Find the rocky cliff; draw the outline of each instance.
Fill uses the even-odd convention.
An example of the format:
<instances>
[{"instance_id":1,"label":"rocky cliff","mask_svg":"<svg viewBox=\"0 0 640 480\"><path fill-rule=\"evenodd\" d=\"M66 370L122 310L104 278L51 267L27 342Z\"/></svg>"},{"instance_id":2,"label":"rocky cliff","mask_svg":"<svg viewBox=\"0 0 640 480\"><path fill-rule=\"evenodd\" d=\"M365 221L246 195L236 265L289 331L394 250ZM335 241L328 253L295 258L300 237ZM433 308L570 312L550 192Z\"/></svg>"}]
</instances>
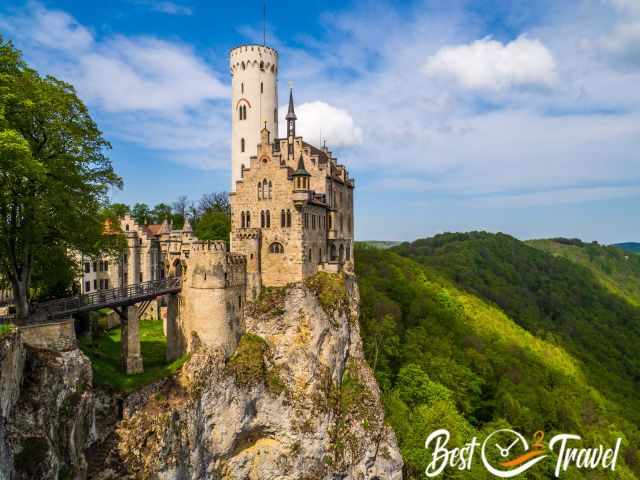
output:
<instances>
[{"instance_id":1,"label":"rocky cliff","mask_svg":"<svg viewBox=\"0 0 640 480\"><path fill-rule=\"evenodd\" d=\"M84 451L95 439L93 395L91 387L92 375L90 361L72 344L58 350L31 348L23 344L18 333L10 333L0 338L0 479L36 479L85 478L87 468Z\"/></svg>"},{"instance_id":2,"label":"rocky cliff","mask_svg":"<svg viewBox=\"0 0 640 480\"><path fill-rule=\"evenodd\" d=\"M247 306L245 332L235 353L226 361L222 352L198 347L179 375L131 396L126 400L123 417L117 428L117 446L119 457L131 474L141 478L182 479L251 479L259 480L376 479L401 479L402 462L393 433L384 423L378 387L363 358L358 326L358 291L353 277L319 274L305 283L266 291L256 303Z\"/></svg>"}]
</instances>

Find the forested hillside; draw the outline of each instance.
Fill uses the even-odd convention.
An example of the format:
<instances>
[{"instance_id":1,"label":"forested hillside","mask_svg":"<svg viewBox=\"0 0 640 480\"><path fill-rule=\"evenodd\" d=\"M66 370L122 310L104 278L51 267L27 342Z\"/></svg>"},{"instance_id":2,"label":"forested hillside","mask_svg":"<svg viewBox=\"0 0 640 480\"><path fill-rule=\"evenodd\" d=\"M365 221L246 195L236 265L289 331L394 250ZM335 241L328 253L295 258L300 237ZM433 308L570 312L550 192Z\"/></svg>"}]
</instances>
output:
<instances>
[{"instance_id":1,"label":"forested hillside","mask_svg":"<svg viewBox=\"0 0 640 480\"><path fill-rule=\"evenodd\" d=\"M525 242L529 245L558 257L562 257L589 269L600 283L612 293L622 297L634 305L640 306L640 255L634 255L612 246L603 246L596 243L584 243L579 240L571 239L554 239L550 240L533 240Z\"/></svg>"},{"instance_id":2,"label":"forested hillside","mask_svg":"<svg viewBox=\"0 0 640 480\"><path fill-rule=\"evenodd\" d=\"M623 459L612 478L640 478L638 415L640 404L640 367L637 354L640 350L640 309L603 286L590 269L529 246L509 236L473 233L443 235L385 250L360 245L356 251L356 265L362 297L361 323L367 358L374 369L384 393L388 419L396 431L406 463L406 478L423 478L429 456L423 446L428 433L441 427L452 431L452 441L461 446L475 435L491 432L499 427L510 426L529 435L542 428L549 436L561 431L582 434L585 445L614 444L617 436L623 437ZM551 478L552 461L528 471L526 478ZM488 478L477 463L471 478ZM568 478L596 478L574 470ZM456 478L453 469L448 478Z\"/></svg>"}]
</instances>

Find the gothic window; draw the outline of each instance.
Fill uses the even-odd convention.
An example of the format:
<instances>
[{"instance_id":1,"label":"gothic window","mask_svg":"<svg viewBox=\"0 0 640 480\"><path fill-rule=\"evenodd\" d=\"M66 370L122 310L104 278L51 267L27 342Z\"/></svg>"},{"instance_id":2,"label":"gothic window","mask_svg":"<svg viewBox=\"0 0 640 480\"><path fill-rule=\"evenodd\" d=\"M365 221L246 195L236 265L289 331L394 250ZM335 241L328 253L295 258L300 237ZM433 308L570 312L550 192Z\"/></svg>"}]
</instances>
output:
<instances>
[{"instance_id":1,"label":"gothic window","mask_svg":"<svg viewBox=\"0 0 640 480\"><path fill-rule=\"evenodd\" d=\"M340 219L340 232L344 231L343 230L343 216L341 212L339 219Z\"/></svg>"},{"instance_id":2,"label":"gothic window","mask_svg":"<svg viewBox=\"0 0 640 480\"><path fill-rule=\"evenodd\" d=\"M242 70L245 70L245 63L243 62L242 61L241 66Z\"/></svg>"},{"instance_id":3,"label":"gothic window","mask_svg":"<svg viewBox=\"0 0 640 480\"><path fill-rule=\"evenodd\" d=\"M260 200L262 197L262 186L261 182L258 182L257 191L258 200Z\"/></svg>"},{"instance_id":4,"label":"gothic window","mask_svg":"<svg viewBox=\"0 0 640 480\"><path fill-rule=\"evenodd\" d=\"M245 177L244 176L245 165L243 164L241 164L241 178Z\"/></svg>"},{"instance_id":5,"label":"gothic window","mask_svg":"<svg viewBox=\"0 0 640 480\"><path fill-rule=\"evenodd\" d=\"M261 211L261 228L265 228L265 223L266 225L265 218L265 212L263 211Z\"/></svg>"},{"instance_id":6,"label":"gothic window","mask_svg":"<svg viewBox=\"0 0 640 480\"><path fill-rule=\"evenodd\" d=\"M246 213L246 228L250 228L250 213L248 210Z\"/></svg>"},{"instance_id":7,"label":"gothic window","mask_svg":"<svg viewBox=\"0 0 640 480\"><path fill-rule=\"evenodd\" d=\"M269 249L270 253L277 254L282 254L284 253L284 249L282 245L282 244L275 242L270 245Z\"/></svg>"},{"instance_id":8,"label":"gothic window","mask_svg":"<svg viewBox=\"0 0 640 480\"><path fill-rule=\"evenodd\" d=\"M270 212L268 209L266 212L266 228L270 228Z\"/></svg>"},{"instance_id":9,"label":"gothic window","mask_svg":"<svg viewBox=\"0 0 640 480\"><path fill-rule=\"evenodd\" d=\"M241 94L244 94L244 84L242 81L241 86Z\"/></svg>"},{"instance_id":10,"label":"gothic window","mask_svg":"<svg viewBox=\"0 0 640 480\"><path fill-rule=\"evenodd\" d=\"M273 182L269 181L268 186L268 198L271 199L272 197L272 183Z\"/></svg>"},{"instance_id":11,"label":"gothic window","mask_svg":"<svg viewBox=\"0 0 640 480\"><path fill-rule=\"evenodd\" d=\"M261 94L264 93L264 88L263 83L262 81L260 85L261 93Z\"/></svg>"},{"instance_id":12,"label":"gothic window","mask_svg":"<svg viewBox=\"0 0 640 480\"><path fill-rule=\"evenodd\" d=\"M242 212L241 215L241 228L245 228L246 223L245 222L245 212Z\"/></svg>"},{"instance_id":13,"label":"gothic window","mask_svg":"<svg viewBox=\"0 0 640 480\"><path fill-rule=\"evenodd\" d=\"M243 109L241 105L238 110L239 116L239 120L243 120Z\"/></svg>"},{"instance_id":14,"label":"gothic window","mask_svg":"<svg viewBox=\"0 0 640 480\"><path fill-rule=\"evenodd\" d=\"M243 138L241 138L241 152L244 153L245 151L245 139Z\"/></svg>"},{"instance_id":15,"label":"gothic window","mask_svg":"<svg viewBox=\"0 0 640 480\"><path fill-rule=\"evenodd\" d=\"M264 72L264 63L262 60L260 63L260 70Z\"/></svg>"},{"instance_id":16,"label":"gothic window","mask_svg":"<svg viewBox=\"0 0 640 480\"><path fill-rule=\"evenodd\" d=\"M335 261L337 256L337 250L335 244L332 244L331 247L331 251L330 255L331 261Z\"/></svg>"},{"instance_id":17,"label":"gothic window","mask_svg":"<svg viewBox=\"0 0 640 480\"><path fill-rule=\"evenodd\" d=\"M268 195L268 183L266 179L263 180L262 189L262 198L265 199L269 198Z\"/></svg>"},{"instance_id":18,"label":"gothic window","mask_svg":"<svg viewBox=\"0 0 640 480\"><path fill-rule=\"evenodd\" d=\"M339 258L340 262L344 262L344 246L342 245L340 245L339 250Z\"/></svg>"},{"instance_id":19,"label":"gothic window","mask_svg":"<svg viewBox=\"0 0 640 480\"><path fill-rule=\"evenodd\" d=\"M327 220L328 228L330 231L332 228L332 218L330 214L327 216Z\"/></svg>"},{"instance_id":20,"label":"gothic window","mask_svg":"<svg viewBox=\"0 0 640 480\"><path fill-rule=\"evenodd\" d=\"M350 259L350 246L347 246L346 249L346 260L349 261Z\"/></svg>"},{"instance_id":21,"label":"gothic window","mask_svg":"<svg viewBox=\"0 0 640 480\"><path fill-rule=\"evenodd\" d=\"M322 263L322 248L319 248L319 250L318 263Z\"/></svg>"},{"instance_id":22,"label":"gothic window","mask_svg":"<svg viewBox=\"0 0 640 480\"><path fill-rule=\"evenodd\" d=\"M283 208L281 211L281 226L282 228L286 227L286 218L285 211Z\"/></svg>"},{"instance_id":23,"label":"gothic window","mask_svg":"<svg viewBox=\"0 0 640 480\"><path fill-rule=\"evenodd\" d=\"M291 211L289 210L287 210L286 215L286 225L287 227L291 227Z\"/></svg>"}]
</instances>

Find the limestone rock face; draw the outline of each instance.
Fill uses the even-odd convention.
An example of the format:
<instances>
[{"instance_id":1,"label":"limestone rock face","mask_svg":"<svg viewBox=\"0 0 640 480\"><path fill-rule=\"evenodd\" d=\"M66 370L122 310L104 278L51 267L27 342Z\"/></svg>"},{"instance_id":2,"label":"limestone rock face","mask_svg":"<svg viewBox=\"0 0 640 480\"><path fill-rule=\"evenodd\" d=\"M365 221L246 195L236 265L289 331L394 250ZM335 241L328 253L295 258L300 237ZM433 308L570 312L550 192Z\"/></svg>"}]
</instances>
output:
<instances>
[{"instance_id":1,"label":"limestone rock face","mask_svg":"<svg viewBox=\"0 0 640 480\"><path fill-rule=\"evenodd\" d=\"M31 479L84 478L86 470L84 452L88 445L94 441L95 434L93 397L91 389L92 375L90 362L75 346L66 351L41 350L23 346L18 334L11 334L0 339L0 392L1 396L0 445L2 453L0 457L0 478Z\"/></svg>"},{"instance_id":2,"label":"limestone rock face","mask_svg":"<svg viewBox=\"0 0 640 480\"><path fill-rule=\"evenodd\" d=\"M198 347L178 376L128 397L117 432L119 456L133 476L144 478L175 479L244 479L265 480L370 479L393 480L402 478L402 462L393 431L383 423L383 411L376 382L364 360L358 326L358 292L354 277L320 274L305 283L268 291L255 303L248 306L245 318L246 330L235 353L225 361L223 352Z\"/></svg>"}]
</instances>

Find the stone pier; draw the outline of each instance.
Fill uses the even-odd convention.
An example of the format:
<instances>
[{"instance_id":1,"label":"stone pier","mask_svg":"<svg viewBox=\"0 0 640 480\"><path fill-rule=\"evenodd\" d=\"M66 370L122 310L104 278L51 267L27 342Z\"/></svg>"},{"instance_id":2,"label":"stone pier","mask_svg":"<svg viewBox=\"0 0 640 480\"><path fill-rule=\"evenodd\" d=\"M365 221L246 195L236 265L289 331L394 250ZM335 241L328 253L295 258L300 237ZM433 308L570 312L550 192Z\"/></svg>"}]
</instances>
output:
<instances>
[{"instance_id":1,"label":"stone pier","mask_svg":"<svg viewBox=\"0 0 640 480\"><path fill-rule=\"evenodd\" d=\"M167 341L166 360L170 362L180 357L182 352L180 336L178 330L179 298L177 294L169 294L167 300L166 327L166 331L165 333Z\"/></svg>"},{"instance_id":2,"label":"stone pier","mask_svg":"<svg viewBox=\"0 0 640 480\"><path fill-rule=\"evenodd\" d=\"M141 353L140 335L139 326L138 309L136 305L128 306L126 311L127 320L121 322L121 345L122 361L123 367L127 374L143 373L143 359Z\"/></svg>"}]
</instances>

